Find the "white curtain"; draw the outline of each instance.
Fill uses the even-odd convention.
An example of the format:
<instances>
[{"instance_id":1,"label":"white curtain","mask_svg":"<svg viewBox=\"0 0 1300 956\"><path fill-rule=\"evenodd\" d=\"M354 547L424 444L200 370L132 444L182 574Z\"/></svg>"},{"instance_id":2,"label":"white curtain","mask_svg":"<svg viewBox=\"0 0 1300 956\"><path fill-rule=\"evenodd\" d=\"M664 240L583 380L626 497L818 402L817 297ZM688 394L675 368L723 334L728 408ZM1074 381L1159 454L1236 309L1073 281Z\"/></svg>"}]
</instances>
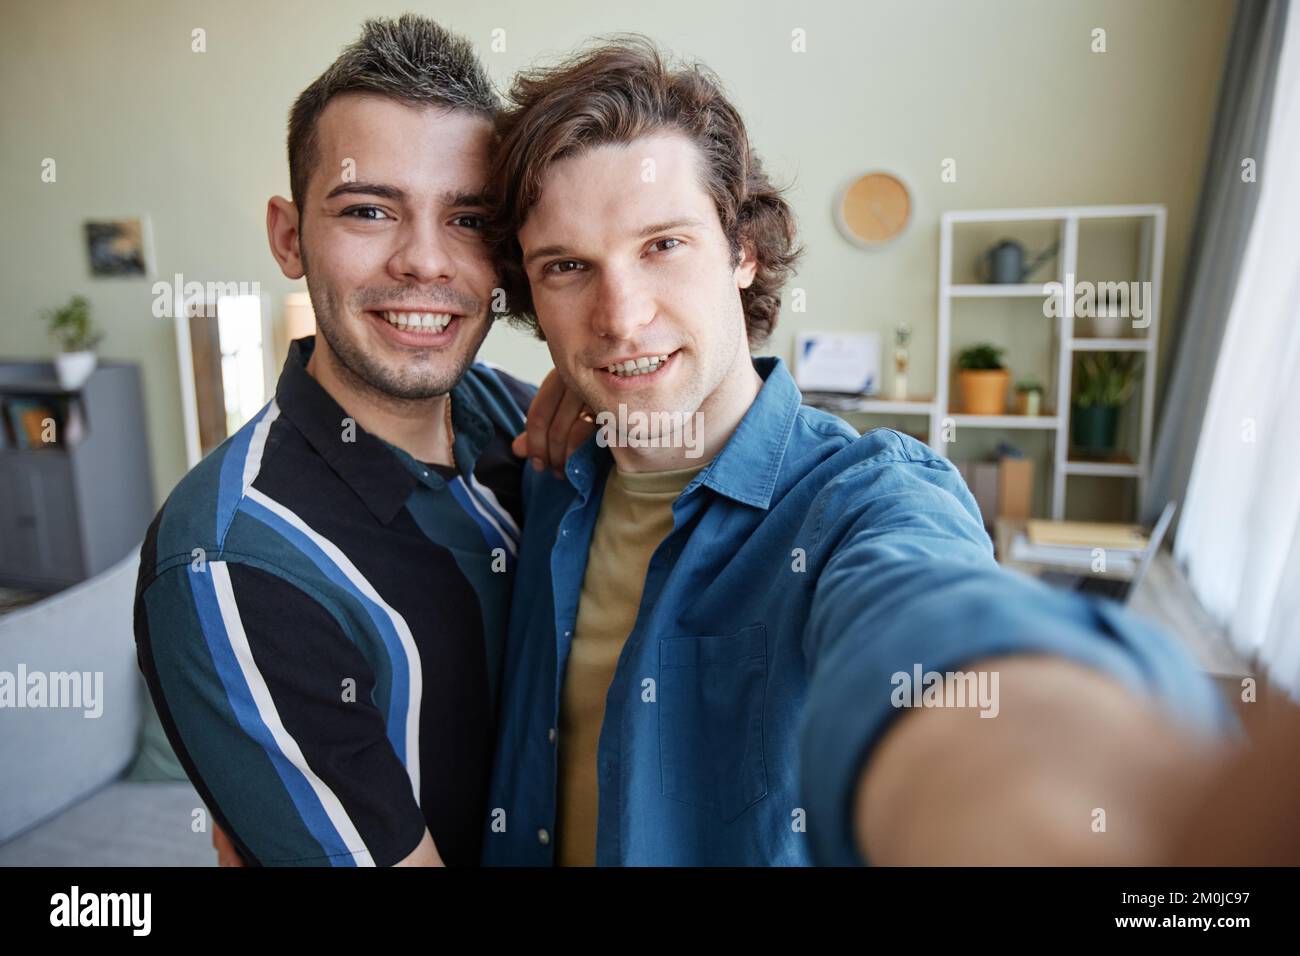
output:
<instances>
[{"instance_id":1,"label":"white curtain","mask_svg":"<svg viewBox=\"0 0 1300 956\"><path fill-rule=\"evenodd\" d=\"M1278 69L1266 155L1256 159L1259 200L1228 319L1175 544L1175 555L1186 566L1192 587L1213 617L1227 630L1234 646L1300 701L1300 10L1289 16Z\"/></svg>"}]
</instances>

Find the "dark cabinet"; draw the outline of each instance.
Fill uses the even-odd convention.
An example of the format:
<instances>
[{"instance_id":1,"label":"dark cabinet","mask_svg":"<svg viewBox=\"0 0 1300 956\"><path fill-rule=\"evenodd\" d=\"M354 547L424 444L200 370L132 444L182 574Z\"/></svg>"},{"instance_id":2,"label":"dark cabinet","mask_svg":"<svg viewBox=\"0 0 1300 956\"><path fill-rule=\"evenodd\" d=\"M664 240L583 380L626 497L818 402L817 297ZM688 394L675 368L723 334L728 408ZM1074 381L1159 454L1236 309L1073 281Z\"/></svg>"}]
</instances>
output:
<instances>
[{"instance_id":1,"label":"dark cabinet","mask_svg":"<svg viewBox=\"0 0 1300 956\"><path fill-rule=\"evenodd\" d=\"M60 389L50 363L0 361L0 429L0 586L53 591L96 575L139 546L154 511L152 477L138 368L126 363L102 363L79 390ZM23 411L48 410L57 424L54 442L24 441Z\"/></svg>"}]
</instances>

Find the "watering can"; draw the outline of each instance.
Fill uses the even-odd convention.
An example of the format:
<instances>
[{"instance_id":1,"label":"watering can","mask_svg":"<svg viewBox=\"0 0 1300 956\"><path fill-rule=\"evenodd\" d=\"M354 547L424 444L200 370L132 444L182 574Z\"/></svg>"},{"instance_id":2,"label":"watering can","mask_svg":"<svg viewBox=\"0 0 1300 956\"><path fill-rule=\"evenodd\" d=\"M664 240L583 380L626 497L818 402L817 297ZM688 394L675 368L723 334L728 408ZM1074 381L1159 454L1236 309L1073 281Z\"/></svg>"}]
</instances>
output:
<instances>
[{"instance_id":1,"label":"watering can","mask_svg":"<svg viewBox=\"0 0 1300 956\"><path fill-rule=\"evenodd\" d=\"M1014 240L1003 239L980 256L976 263L976 274L981 282L995 284L1021 284L1050 257L1056 253L1060 243L1054 243L1036 257L1029 264L1025 265L1026 252L1023 246Z\"/></svg>"}]
</instances>

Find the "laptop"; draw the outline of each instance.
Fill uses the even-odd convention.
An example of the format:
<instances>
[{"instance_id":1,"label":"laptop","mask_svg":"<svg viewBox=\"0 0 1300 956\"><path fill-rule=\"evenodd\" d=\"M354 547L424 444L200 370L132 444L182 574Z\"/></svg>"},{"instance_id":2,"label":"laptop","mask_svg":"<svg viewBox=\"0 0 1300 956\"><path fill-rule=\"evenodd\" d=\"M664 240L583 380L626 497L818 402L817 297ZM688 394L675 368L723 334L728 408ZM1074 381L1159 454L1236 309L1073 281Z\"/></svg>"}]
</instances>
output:
<instances>
[{"instance_id":1,"label":"laptop","mask_svg":"<svg viewBox=\"0 0 1300 956\"><path fill-rule=\"evenodd\" d=\"M1164 538L1176 510L1176 503L1171 501L1166 505L1158 519L1149 538L1148 544L1132 577L1127 579L1108 578L1086 573L1054 571L1045 572L1039 576L1041 580L1058 587L1108 597L1121 603L1127 603L1143 579Z\"/></svg>"}]
</instances>

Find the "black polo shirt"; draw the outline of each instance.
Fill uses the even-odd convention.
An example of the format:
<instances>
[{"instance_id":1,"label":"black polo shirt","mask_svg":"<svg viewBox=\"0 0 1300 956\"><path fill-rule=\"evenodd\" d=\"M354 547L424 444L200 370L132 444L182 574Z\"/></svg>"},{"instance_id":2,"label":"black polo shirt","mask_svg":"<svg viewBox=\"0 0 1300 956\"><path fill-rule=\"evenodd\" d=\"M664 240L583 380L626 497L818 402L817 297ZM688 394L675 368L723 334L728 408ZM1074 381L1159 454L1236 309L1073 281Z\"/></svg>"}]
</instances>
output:
<instances>
[{"instance_id":1,"label":"black polo shirt","mask_svg":"<svg viewBox=\"0 0 1300 956\"><path fill-rule=\"evenodd\" d=\"M451 394L457 471L432 467L359 428L305 369L314 339L294 341L273 401L191 471L173 491L152 524L142 548L135 617L138 659L164 727L183 765L216 819L248 862L269 865L392 865L413 852L427 827L447 864L477 865L493 746L495 705L521 517L521 462L508 451L533 390L485 364L474 364Z\"/></svg>"}]
</instances>

